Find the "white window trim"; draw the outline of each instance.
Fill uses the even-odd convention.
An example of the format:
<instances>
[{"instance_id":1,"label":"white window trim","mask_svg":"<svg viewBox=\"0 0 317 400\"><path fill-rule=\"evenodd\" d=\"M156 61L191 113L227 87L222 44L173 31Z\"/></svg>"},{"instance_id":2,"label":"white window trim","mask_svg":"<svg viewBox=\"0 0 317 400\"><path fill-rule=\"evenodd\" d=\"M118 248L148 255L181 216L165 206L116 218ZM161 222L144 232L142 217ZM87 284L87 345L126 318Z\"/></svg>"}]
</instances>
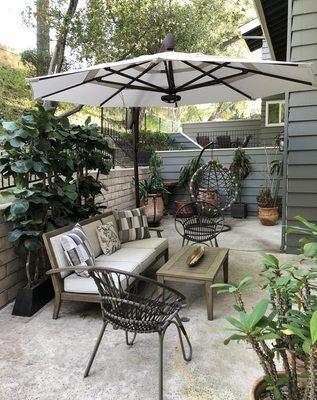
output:
<instances>
[{"instance_id":1,"label":"white window trim","mask_svg":"<svg viewBox=\"0 0 317 400\"><path fill-rule=\"evenodd\" d=\"M284 122L274 123L269 123L268 120L268 113L269 105L272 104L280 104L279 111L279 121L282 121L282 107L281 105L285 104L285 100L274 100L270 101L267 101L266 104L265 122L265 126L268 127L277 127L284 126L285 124Z\"/></svg>"}]
</instances>

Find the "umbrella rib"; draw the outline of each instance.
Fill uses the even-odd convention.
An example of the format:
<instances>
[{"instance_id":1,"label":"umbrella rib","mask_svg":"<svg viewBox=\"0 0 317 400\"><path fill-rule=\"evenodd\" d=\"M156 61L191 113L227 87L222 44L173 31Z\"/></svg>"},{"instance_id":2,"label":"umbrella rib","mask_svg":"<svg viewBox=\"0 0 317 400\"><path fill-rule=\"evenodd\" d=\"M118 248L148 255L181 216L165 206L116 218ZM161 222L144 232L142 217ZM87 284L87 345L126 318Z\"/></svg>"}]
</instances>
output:
<instances>
[{"instance_id":1,"label":"umbrella rib","mask_svg":"<svg viewBox=\"0 0 317 400\"><path fill-rule=\"evenodd\" d=\"M180 90L177 87L177 93L200 88L203 87L209 87L215 85L219 83L217 80L210 80L210 81L194 85L186 87ZM226 76L226 80L237 77L242 76L247 74L245 72L241 72L239 73L238 73Z\"/></svg>"},{"instance_id":2,"label":"umbrella rib","mask_svg":"<svg viewBox=\"0 0 317 400\"><path fill-rule=\"evenodd\" d=\"M186 87L195 82L198 80L202 79L204 77L209 73L212 73L224 67L229 64L231 63L227 62L213 68L209 71L207 71L198 76L199 77L194 78L178 87L177 90L177 91L181 90Z\"/></svg>"},{"instance_id":3,"label":"umbrella rib","mask_svg":"<svg viewBox=\"0 0 317 400\"><path fill-rule=\"evenodd\" d=\"M306 84L312 86L312 82L301 80L294 78L289 78L281 75L269 73L261 71L249 69L250 68L240 67L235 67L231 65L227 67L229 68L242 71L256 74L266 76L288 81L297 83ZM219 65L219 63L217 62L208 62L215 65ZM269 65L273 65L275 64L271 64ZM292 66L294 65L290 65L288 66ZM281 65L283 64L278 64Z\"/></svg>"},{"instance_id":4,"label":"umbrella rib","mask_svg":"<svg viewBox=\"0 0 317 400\"><path fill-rule=\"evenodd\" d=\"M153 84L149 82L147 82L141 79L136 79L136 81L143 84L153 88L158 89L157 91L163 92L164 93L168 93L168 91L157 85ZM110 68L105 68L105 70L113 72L121 76L125 77L129 79L133 79L133 76L123 73L120 71L115 71Z\"/></svg>"},{"instance_id":5,"label":"umbrella rib","mask_svg":"<svg viewBox=\"0 0 317 400\"><path fill-rule=\"evenodd\" d=\"M225 81L226 77L222 78L218 78L213 75L210 73L206 74L213 79L224 85L228 87L232 90L238 93L251 100L253 100L253 98L246 93L234 87ZM182 62L199 71L203 73L205 71L199 67L196 66L187 61L182 61ZM228 66L229 68L231 67L229 66Z\"/></svg>"},{"instance_id":6,"label":"umbrella rib","mask_svg":"<svg viewBox=\"0 0 317 400\"><path fill-rule=\"evenodd\" d=\"M166 93L166 91L155 89L154 88L141 86L129 84L128 90L129 89L135 89L139 90L163 93ZM116 82L105 80L101 79L97 79L97 83L98 82L102 84L105 84L105 86L109 85L110 86L117 86L121 88L121 87L126 84L121 82Z\"/></svg>"},{"instance_id":7,"label":"umbrella rib","mask_svg":"<svg viewBox=\"0 0 317 400\"><path fill-rule=\"evenodd\" d=\"M109 73L96 78L96 77L86 80L84 80L84 81L70 86L66 88L61 89L50 93L40 97L41 99L45 99L46 97L61 93L68 90L78 87L85 84L90 83L97 80L102 78L107 77L113 74L114 73ZM125 67L121 70L125 70L131 68L135 66L138 66L143 64L147 62L144 62L140 64L131 65L127 67ZM58 75L54 78L61 76L62 75ZM50 76L53 77L54 77L54 75Z\"/></svg>"},{"instance_id":8,"label":"umbrella rib","mask_svg":"<svg viewBox=\"0 0 317 400\"><path fill-rule=\"evenodd\" d=\"M107 102L117 95L125 89L129 88L135 81L148 72L152 69L158 64L156 63L151 63L149 66L138 75L132 79L131 79L129 83L126 84L119 89L105 100L101 103L100 103L99 107L101 107Z\"/></svg>"}]
</instances>

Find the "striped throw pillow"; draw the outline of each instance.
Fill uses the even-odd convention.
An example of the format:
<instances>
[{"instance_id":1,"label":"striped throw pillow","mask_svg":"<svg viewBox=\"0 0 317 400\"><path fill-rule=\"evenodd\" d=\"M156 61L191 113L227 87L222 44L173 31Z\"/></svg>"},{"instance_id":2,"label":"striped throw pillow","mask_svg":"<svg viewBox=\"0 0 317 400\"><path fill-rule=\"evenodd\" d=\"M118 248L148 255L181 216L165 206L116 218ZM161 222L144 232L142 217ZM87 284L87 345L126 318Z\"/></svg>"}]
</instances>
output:
<instances>
[{"instance_id":1,"label":"striped throw pillow","mask_svg":"<svg viewBox=\"0 0 317 400\"><path fill-rule=\"evenodd\" d=\"M148 223L144 208L135 208L137 209L122 211L117 211L116 214L117 226L118 224L119 238L122 244L131 241L144 239L150 237L150 235L148 227Z\"/></svg>"},{"instance_id":2,"label":"striped throw pillow","mask_svg":"<svg viewBox=\"0 0 317 400\"><path fill-rule=\"evenodd\" d=\"M88 239L83 230L80 224L76 224L73 229L66 234L61 237L60 241L69 265L70 266L95 266L95 258L90 244ZM74 271L80 276L90 277L87 271L82 272L78 271Z\"/></svg>"}]
</instances>

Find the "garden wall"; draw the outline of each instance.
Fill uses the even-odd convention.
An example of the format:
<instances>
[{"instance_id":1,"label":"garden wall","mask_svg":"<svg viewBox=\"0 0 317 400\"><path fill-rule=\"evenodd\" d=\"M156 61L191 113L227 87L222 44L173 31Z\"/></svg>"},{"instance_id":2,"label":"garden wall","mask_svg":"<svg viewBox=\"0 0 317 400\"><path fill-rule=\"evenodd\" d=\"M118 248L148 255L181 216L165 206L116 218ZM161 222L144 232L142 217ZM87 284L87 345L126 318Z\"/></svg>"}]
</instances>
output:
<instances>
[{"instance_id":1,"label":"garden wall","mask_svg":"<svg viewBox=\"0 0 317 400\"><path fill-rule=\"evenodd\" d=\"M14 299L19 288L25 286L26 280L23 260L16 254L11 244L6 238L9 228L9 223L5 222L2 215L2 211L8 205L0 205L0 308L4 306ZM134 173L133 168L112 169L107 176L101 175L100 180L108 187L108 191L104 191L104 195L96 199L97 202L105 205L111 209L116 209L121 210L135 207L135 195L133 179ZM140 180L147 178L149 173L148 167L140 167Z\"/></svg>"},{"instance_id":2,"label":"garden wall","mask_svg":"<svg viewBox=\"0 0 317 400\"><path fill-rule=\"evenodd\" d=\"M281 159L283 155L275 148L246 148L245 150L251 161L252 171L243 183L242 188L242 202L248 203L248 210L250 215L256 215L257 211L257 207L256 198L261 187L265 184L267 173L267 158L269 162L276 159ZM158 156L162 158L163 162L162 171L162 177L167 181L178 181L180 170L183 166L194 157L199 155L200 150L180 150L176 151L157 151ZM227 149L222 149L206 150L203 157L204 161L208 161L212 157L228 168L232 162L235 149L229 148ZM170 206L171 208L173 201L187 198L188 196L185 189L176 187L172 192ZM282 195L282 189L279 194Z\"/></svg>"}]
</instances>

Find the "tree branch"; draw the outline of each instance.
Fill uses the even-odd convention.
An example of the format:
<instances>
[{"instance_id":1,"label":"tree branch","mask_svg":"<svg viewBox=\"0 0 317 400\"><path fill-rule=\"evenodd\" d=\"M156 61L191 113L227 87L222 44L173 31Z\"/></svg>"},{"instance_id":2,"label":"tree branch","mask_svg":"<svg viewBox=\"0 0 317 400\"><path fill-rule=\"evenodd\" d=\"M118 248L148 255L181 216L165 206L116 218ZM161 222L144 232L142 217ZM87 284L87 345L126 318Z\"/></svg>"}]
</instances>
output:
<instances>
[{"instance_id":1,"label":"tree branch","mask_svg":"<svg viewBox=\"0 0 317 400\"><path fill-rule=\"evenodd\" d=\"M54 116L55 119L62 119L66 117L68 117L76 113L82 109L83 107L83 105L78 104L78 105L67 111L59 115Z\"/></svg>"}]
</instances>

